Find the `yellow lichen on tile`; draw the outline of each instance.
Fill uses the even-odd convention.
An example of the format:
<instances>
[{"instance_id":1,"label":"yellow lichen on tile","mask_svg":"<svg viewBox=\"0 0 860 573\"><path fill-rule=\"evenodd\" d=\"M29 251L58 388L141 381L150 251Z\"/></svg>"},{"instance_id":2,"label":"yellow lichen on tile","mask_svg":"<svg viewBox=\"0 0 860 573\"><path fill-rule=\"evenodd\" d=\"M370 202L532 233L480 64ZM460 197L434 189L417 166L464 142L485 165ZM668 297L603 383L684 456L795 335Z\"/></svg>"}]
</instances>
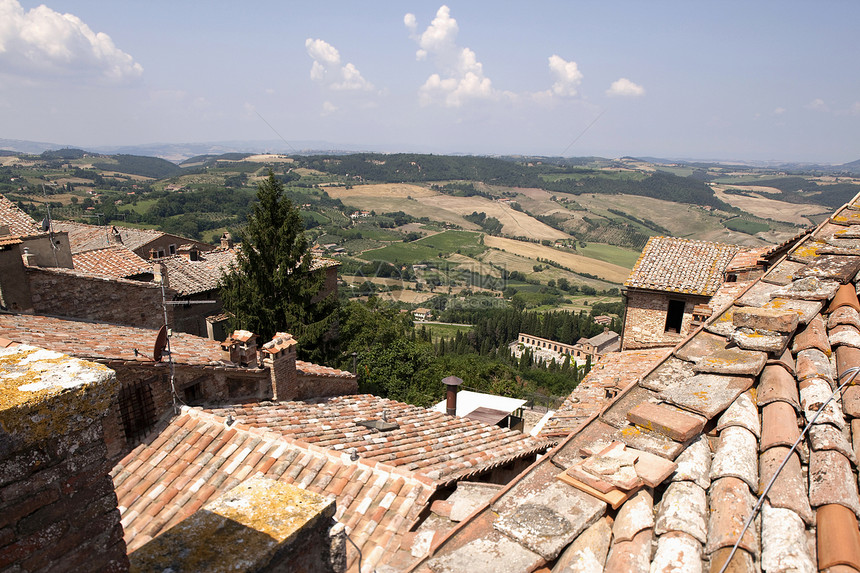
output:
<instances>
[{"instance_id":1,"label":"yellow lichen on tile","mask_svg":"<svg viewBox=\"0 0 860 573\"><path fill-rule=\"evenodd\" d=\"M131 572L162 571L166 570L181 571L256 571L268 565L274 555L293 541L304 528L313 526L321 518L332 518L336 501L286 483L260 476L246 481L208 504L204 508L148 543L130 555Z\"/></svg>"},{"instance_id":2,"label":"yellow lichen on tile","mask_svg":"<svg viewBox=\"0 0 860 573\"><path fill-rule=\"evenodd\" d=\"M26 442L35 442L72 431L76 425L85 426L106 413L115 390L115 376L112 370L103 365L85 361L54 352L23 345L18 345L0 350L0 429Z\"/></svg>"}]
</instances>

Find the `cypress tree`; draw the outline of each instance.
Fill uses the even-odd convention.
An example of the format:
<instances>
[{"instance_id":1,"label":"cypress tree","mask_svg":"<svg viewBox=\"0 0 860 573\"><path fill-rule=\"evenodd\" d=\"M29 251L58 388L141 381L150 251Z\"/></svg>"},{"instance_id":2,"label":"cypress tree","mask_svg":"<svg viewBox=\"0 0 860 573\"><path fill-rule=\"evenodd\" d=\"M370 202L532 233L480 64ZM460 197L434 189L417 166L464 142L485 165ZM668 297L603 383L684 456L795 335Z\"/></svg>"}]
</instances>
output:
<instances>
[{"instance_id":1,"label":"cypress tree","mask_svg":"<svg viewBox=\"0 0 860 573\"><path fill-rule=\"evenodd\" d=\"M315 359L325 359L335 351L331 346L334 339L329 334L336 323L338 302L335 293L317 301L325 280L325 269L312 271L313 262L304 232L304 225L299 211L285 194L283 186L269 170L269 178L258 184L257 199L245 229L241 234L241 247L238 251L235 265L221 279L220 294L225 310L230 316L229 326L233 329L244 329L258 334L263 342L268 341L276 332L285 331L294 335L299 342L299 351L302 356Z\"/></svg>"}]
</instances>

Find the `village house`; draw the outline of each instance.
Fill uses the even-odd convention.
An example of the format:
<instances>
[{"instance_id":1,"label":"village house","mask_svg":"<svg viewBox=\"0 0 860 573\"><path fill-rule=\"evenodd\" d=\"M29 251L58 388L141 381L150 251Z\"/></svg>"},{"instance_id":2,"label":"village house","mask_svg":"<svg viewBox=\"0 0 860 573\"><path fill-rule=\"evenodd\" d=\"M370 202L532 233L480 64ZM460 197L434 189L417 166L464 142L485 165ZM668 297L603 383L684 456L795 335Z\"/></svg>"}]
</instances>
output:
<instances>
[{"instance_id":1,"label":"village house","mask_svg":"<svg viewBox=\"0 0 860 573\"><path fill-rule=\"evenodd\" d=\"M624 350L601 361L546 424L541 435L562 439L559 445L477 509L454 530L433 541L429 554L416 560L406 571L448 573L487 570L526 573L535 571L684 572L860 571L860 500L856 476L860 405L860 386L852 382L860 363L860 304L857 297L860 267L860 194L771 264L766 273L747 283L727 283L711 315L670 348Z\"/></svg>"},{"instance_id":2,"label":"village house","mask_svg":"<svg viewBox=\"0 0 860 573\"><path fill-rule=\"evenodd\" d=\"M424 307L418 307L413 312L413 316L414 320L420 321L424 321L429 320L433 318L433 314L432 310Z\"/></svg>"},{"instance_id":3,"label":"village house","mask_svg":"<svg viewBox=\"0 0 860 573\"><path fill-rule=\"evenodd\" d=\"M226 319L218 292L218 285L223 274L235 263L238 250L229 233L225 233L217 247L182 237L150 230L89 225L65 221L52 221L51 231L43 231L33 219L4 197L0 196L0 233L8 228L9 234L0 238L0 305L2 309L152 328L163 325L166 314L168 326L177 331L223 340ZM336 294L338 261L315 256L310 271L326 273L317 300Z\"/></svg>"},{"instance_id":4,"label":"village house","mask_svg":"<svg viewBox=\"0 0 860 573\"><path fill-rule=\"evenodd\" d=\"M624 286L626 301L625 321L623 330L622 349L633 349L675 345L689 333L694 319L694 311L707 312L705 308L724 281L723 273L741 247L730 245L669 237L652 237L647 243Z\"/></svg>"}]
</instances>

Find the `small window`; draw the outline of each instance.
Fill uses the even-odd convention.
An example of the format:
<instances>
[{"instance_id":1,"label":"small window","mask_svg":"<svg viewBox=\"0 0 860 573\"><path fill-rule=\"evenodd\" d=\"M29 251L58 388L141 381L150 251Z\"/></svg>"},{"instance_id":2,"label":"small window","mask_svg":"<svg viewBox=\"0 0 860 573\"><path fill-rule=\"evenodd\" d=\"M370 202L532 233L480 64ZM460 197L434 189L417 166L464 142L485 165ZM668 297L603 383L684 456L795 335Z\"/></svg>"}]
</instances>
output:
<instances>
[{"instance_id":1,"label":"small window","mask_svg":"<svg viewBox=\"0 0 860 573\"><path fill-rule=\"evenodd\" d=\"M176 245L174 244L170 244L168 248L169 253L170 255L174 255L176 252Z\"/></svg>"},{"instance_id":2,"label":"small window","mask_svg":"<svg viewBox=\"0 0 860 573\"><path fill-rule=\"evenodd\" d=\"M682 325L685 305L685 301L675 300L669 300L665 328L665 332L670 333L680 333Z\"/></svg>"},{"instance_id":3,"label":"small window","mask_svg":"<svg viewBox=\"0 0 860 573\"><path fill-rule=\"evenodd\" d=\"M186 403L192 403L203 399L202 389L199 382L185 388L184 388L183 392L185 399Z\"/></svg>"},{"instance_id":4,"label":"small window","mask_svg":"<svg viewBox=\"0 0 860 573\"><path fill-rule=\"evenodd\" d=\"M126 438L129 443L135 443L147 435L155 421L155 410L149 381L136 380L130 384L121 387L119 395L119 404L122 422Z\"/></svg>"}]
</instances>

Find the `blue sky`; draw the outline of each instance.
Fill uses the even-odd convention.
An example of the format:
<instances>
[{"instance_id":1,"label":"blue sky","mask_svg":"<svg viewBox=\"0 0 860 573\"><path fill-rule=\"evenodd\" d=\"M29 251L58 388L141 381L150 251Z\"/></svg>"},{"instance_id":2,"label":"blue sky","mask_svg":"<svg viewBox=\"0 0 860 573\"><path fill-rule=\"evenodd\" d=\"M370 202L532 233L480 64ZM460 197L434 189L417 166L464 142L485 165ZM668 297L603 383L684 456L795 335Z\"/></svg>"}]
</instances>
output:
<instances>
[{"instance_id":1,"label":"blue sky","mask_svg":"<svg viewBox=\"0 0 860 573\"><path fill-rule=\"evenodd\" d=\"M414 151L444 153L637 156L738 160L773 160L841 163L860 159L860 34L856 33L860 4L852 1L810 2L696 2L680 1L508 2L473 0L466 2L250 2L49 0L47 4L17 0L0 0L0 137L89 146L276 139L271 127L296 147L311 140L383 151Z\"/></svg>"}]
</instances>

